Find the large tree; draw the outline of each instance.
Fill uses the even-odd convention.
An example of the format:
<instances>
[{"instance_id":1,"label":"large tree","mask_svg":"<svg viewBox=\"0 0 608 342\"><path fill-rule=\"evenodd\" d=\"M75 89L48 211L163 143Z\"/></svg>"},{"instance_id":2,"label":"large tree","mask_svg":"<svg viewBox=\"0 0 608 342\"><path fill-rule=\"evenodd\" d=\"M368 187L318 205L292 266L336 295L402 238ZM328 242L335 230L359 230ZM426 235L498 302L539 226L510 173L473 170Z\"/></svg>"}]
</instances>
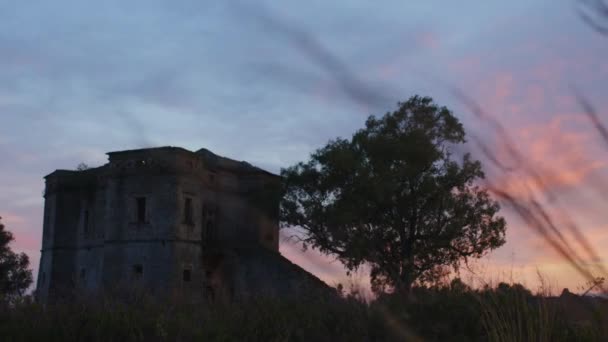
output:
<instances>
[{"instance_id":1,"label":"large tree","mask_svg":"<svg viewBox=\"0 0 608 342\"><path fill-rule=\"evenodd\" d=\"M369 116L364 128L356 132L350 140L338 138L313 153L307 162L302 162L281 171L285 184L285 194L281 207L282 226L296 227L303 232L300 237L305 245L335 256L352 271L365 263L371 267L372 286L376 290L391 289L407 293L415 281L423 282L436 279L439 271L452 267L457 268L463 260L472 257L477 258L505 243L505 219L496 215L500 207L476 181L485 177L480 163L466 154L458 162L452 153L454 147L465 142L465 133L462 125L448 108L437 106L431 98L415 96L398 105L398 109L379 118Z\"/></svg>"},{"instance_id":2,"label":"large tree","mask_svg":"<svg viewBox=\"0 0 608 342\"><path fill-rule=\"evenodd\" d=\"M29 268L29 258L25 253L17 254L10 249L9 243L14 240L13 234L5 229L5 227L0 221L0 300L13 298L17 296L23 295L32 282L32 273Z\"/></svg>"}]
</instances>

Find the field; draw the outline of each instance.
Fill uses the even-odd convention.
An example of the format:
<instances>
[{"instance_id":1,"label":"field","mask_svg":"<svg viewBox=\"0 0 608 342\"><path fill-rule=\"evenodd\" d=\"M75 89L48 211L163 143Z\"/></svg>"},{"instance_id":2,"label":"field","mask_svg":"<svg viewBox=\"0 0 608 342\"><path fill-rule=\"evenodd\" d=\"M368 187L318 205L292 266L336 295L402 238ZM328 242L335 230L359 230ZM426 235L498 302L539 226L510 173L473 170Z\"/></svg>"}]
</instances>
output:
<instances>
[{"instance_id":1,"label":"field","mask_svg":"<svg viewBox=\"0 0 608 342\"><path fill-rule=\"evenodd\" d=\"M450 285L430 288L415 288L407 301L394 295L385 295L369 303L357 299L356 294L321 300L291 301L272 299L260 299L244 303L234 302L190 303L182 298L160 301L147 296L134 294L121 300L101 299L83 299L56 303L43 306L26 298L0 308L0 335L3 341L275 341L557 341L608 341L608 300L565 293L558 297L550 297L532 293L520 285L500 284L492 289L472 290L462 283L454 280Z\"/></svg>"}]
</instances>

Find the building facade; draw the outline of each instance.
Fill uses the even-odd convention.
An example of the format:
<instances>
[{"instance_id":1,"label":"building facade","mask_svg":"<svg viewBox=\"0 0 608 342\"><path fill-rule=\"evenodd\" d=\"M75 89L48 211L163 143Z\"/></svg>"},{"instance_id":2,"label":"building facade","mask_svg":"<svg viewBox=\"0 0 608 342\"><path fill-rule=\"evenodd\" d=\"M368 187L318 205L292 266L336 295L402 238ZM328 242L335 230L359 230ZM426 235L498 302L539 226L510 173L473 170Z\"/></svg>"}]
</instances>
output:
<instances>
[{"instance_id":1,"label":"building facade","mask_svg":"<svg viewBox=\"0 0 608 342\"><path fill-rule=\"evenodd\" d=\"M175 292L208 298L298 294L308 288L326 285L280 255L278 218L281 189L280 177L248 164L219 156L205 149L194 152L179 147L162 147L108 153L109 162L101 167L76 171L58 170L46 176L43 234L40 265L36 294L42 302L53 296L71 295L75 292L92 293L121 287L142 288L156 294L169 294Z\"/></svg>"}]
</instances>

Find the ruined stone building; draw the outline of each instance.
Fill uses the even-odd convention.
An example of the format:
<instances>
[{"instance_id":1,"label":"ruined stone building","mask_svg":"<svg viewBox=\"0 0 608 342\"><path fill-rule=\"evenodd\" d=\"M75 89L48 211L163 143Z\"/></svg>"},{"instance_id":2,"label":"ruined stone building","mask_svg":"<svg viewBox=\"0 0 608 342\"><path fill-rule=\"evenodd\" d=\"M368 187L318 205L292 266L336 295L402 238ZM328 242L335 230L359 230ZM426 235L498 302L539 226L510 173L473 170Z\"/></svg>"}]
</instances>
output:
<instances>
[{"instance_id":1,"label":"ruined stone building","mask_svg":"<svg viewBox=\"0 0 608 342\"><path fill-rule=\"evenodd\" d=\"M280 195L280 177L249 164L218 156L205 149L194 152L175 147L160 147L107 153L110 161L101 167L74 171L58 170L46 176L43 239L36 295L43 301L55 295L64 295L76 292L94 293L108 288L140 287L157 294L183 293L204 298L230 297L235 298L262 295L297 295L307 289L326 286L320 280L290 262L279 253L278 215Z\"/></svg>"}]
</instances>

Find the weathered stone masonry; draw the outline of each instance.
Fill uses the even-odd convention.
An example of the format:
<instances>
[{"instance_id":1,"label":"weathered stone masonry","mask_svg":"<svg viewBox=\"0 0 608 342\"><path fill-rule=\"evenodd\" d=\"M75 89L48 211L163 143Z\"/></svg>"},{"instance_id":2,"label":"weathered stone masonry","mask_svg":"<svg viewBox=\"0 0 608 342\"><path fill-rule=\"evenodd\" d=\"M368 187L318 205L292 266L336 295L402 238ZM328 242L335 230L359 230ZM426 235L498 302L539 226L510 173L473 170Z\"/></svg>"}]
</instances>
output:
<instances>
[{"instance_id":1,"label":"weathered stone masonry","mask_svg":"<svg viewBox=\"0 0 608 342\"><path fill-rule=\"evenodd\" d=\"M259 295L298 295L312 288L325 287L324 283L281 256L278 251L278 209L280 197L280 177L246 163L218 156L205 149L194 152L175 147L162 147L108 153L109 163L96 168L79 171L58 170L46 176L43 239L37 289L38 298L43 301L53 296L69 295L75 292L94 293L110 288L141 287L153 293L166 294L177 292L194 296L235 298Z\"/></svg>"}]
</instances>

